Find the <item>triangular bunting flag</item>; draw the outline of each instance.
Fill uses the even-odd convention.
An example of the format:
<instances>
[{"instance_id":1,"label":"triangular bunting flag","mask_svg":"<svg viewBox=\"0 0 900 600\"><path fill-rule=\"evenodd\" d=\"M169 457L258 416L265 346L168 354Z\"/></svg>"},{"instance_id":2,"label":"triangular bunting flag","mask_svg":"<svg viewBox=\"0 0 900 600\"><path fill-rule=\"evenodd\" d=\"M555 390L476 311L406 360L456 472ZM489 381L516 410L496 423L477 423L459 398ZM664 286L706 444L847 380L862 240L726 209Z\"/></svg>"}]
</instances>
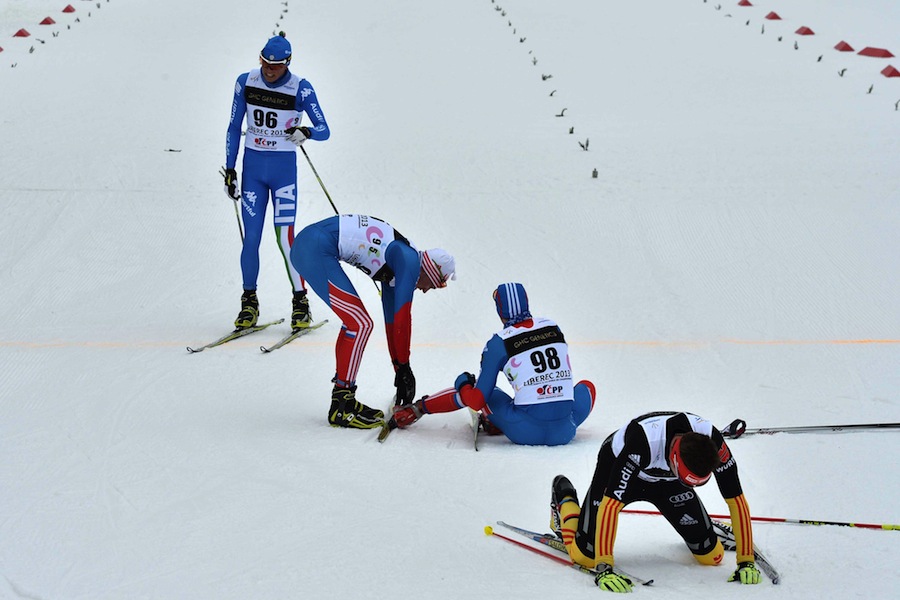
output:
<instances>
[{"instance_id":1,"label":"triangular bunting flag","mask_svg":"<svg viewBox=\"0 0 900 600\"><path fill-rule=\"evenodd\" d=\"M864 56L886 58L895 57L889 50L880 48L866 47L857 54Z\"/></svg>"}]
</instances>

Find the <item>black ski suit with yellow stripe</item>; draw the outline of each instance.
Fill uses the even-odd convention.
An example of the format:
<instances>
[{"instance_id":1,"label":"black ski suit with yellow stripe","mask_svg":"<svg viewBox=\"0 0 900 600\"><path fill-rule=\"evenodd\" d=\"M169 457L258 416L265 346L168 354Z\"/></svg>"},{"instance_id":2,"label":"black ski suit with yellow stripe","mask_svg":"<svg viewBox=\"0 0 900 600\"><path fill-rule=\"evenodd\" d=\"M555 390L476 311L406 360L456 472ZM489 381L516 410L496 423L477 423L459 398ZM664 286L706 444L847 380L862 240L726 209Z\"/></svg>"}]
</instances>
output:
<instances>
[{"instance_id":1,"label":"black ski suit with yellow stripe","mask_svg":"<svg viewBox=\"0 0 900 600\"><path fill-rule=\"evenodd\" d=\"M693 431L710 437L719 451L720 464L713 472L719 489L729 508L737 546L736 563L753 560L753 542L749 508L743 494L735 461L720 431L702 417L684 412L653 412L633 419L629 424L610 435L601 446L593 479L579 512L576 503L563 503L561 507L563 537L571 556L575 562L592 568L601 563L614 564L613 550L620 511L628 504L641 500L651 502L677 531L698 561L703 564L718 565L725 554L706 510L694 489L682 483L670 469L667 460L668 450L675 436Z\"/></svg>"}]
</instances>

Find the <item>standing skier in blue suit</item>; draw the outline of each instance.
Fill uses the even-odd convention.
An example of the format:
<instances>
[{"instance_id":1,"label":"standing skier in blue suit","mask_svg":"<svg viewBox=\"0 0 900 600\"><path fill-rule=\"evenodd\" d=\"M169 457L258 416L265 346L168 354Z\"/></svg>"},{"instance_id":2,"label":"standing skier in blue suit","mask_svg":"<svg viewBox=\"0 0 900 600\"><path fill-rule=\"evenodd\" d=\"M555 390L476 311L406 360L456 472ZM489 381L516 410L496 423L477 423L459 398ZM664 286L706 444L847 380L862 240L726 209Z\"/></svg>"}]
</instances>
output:
<instances>
[{"instance_id":1,"label":"standing skier in blue suit","mask_svg":"<svg viewBox=\"0 0 900 600\"><path fill-rule=\"evenodd\" d=\"M241 74L236 80L230 119L226 136L225 191L230 198L241 203L245 235L240 259L243 282L240 313L235 321L235 328L241 329L254 326L258 321L259 307L256 292L259 269L259 249L268 203L271 197L276 238L293 288L291 327L295 330L309 326L311 320L305 282L290 263L290 249L293 244L297 202L297 179L296 148L309 139L324 141L330 137L330 131L313 87L308 81L290 72L288 68L292 57L291 44L282 34L269 39L259 56L260 68ZM247 127L245 137L241 186L235 170L245 115ZM304 112L310 118L310 126L300 126Z\"/></svg>"}]
</instances>

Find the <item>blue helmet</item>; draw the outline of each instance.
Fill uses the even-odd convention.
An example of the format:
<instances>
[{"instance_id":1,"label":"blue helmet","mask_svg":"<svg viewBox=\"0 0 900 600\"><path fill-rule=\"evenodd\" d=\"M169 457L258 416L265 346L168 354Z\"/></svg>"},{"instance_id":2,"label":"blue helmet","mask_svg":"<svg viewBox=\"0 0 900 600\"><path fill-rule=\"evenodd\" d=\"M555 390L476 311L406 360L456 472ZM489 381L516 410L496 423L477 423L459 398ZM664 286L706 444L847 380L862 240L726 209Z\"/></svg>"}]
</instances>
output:
<instances>
[{"instance_id":1,"label":"blue helmet","mask_svg":"<svg viewBox=\"0 0 900 600\"><path fill-rule=\"evenodd\" d=\"M529 311L528 299L524 286L520 283L506 283L498 286L493 295L498 315L507 327L528 319L532 317Z\"/></svg>"},{"instance_id":2,"label":"blue helmet","mask_svg":"<svg viewBox=\"0 0 900 600\"><path fill-rule=\"evenodd\" d=\"M283 35L278 35L269 39L260 53L260 57L265 61L269 63L282 64L289 64L291 59L292 51L290 42Z\"/></svg>"}]
</instances>

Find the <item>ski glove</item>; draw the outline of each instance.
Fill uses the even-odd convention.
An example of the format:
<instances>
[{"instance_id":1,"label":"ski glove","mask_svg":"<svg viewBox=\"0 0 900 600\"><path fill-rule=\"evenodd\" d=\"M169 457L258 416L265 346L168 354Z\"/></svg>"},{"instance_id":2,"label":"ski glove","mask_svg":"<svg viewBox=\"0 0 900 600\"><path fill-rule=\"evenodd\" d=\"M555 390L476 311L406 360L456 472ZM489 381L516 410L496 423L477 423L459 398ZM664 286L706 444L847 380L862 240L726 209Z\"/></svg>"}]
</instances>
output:
<instances>
[{"instance_id":1,"label":"ski glove","mask_svg":"<svg viewBox=\"0 0 900 600\"><path fill-rule=\"evenodd\" d=\"M476 383L476 377L472 374L467 372L463 372L456 378L454 386L459 393L465 385L469 385L474 387Z\"/></svg>"},{"instance_id":2,"label":"ski glove","mask_svg":"<svg viewBox=\"0 0 900 600\"><path fill-rule=\"evenodd\" d=\"M285 131L288 135L288 139L298 146L302 145L305 141L311 137L309 128L304 126L298 127L288 127Z\"/></svg>"},{"instance_id":3,"label":"ski glove","mask_svg":"<svg viewBox=\"0 0 900 600\"><path fill-rule=\"evenodd\" d=\"M601 563L597 568L599 572L595 577L595 584L602 590L619 593L625 593L632 592L633 588L633 582L627 577L613 571L613 567Z\"/></svg>"},{"instance_id":4,"label":"ski glove","mask_svg":"<svg viewBox=\"0 0 900 600\"><path fill-rule=\"evenodd\" d=\"M405 428L417 421L423 415L422 404L421 400L405 406L394 408L391 419L396 427Z\"/></svg>"},{"instance_id":5,"label":"ski glove","mask_svg":"<svg viewBox=\"0 0 900 600\"><path fill-rule=\"evenodd\" d=\"M412 403L415 396L416 388L416 383L415 378L409 363L397 363L396 368L395 379L394 384L397 390L395 405L402 406L408 405Z\"/></svg>"},{"instance_id":6,"label":"ski glove","mask_svg":"<svg viewBox=\"0 0 900 600\"><path fill-rule=\"evenodd\" d=\"M238 188L238 177L235 169L227 169L223 167L220 171L220 173L224 178L224 189L229 198L233 200L239 200L241 196L240 191Z\"/></svg>"},{"instance_id":7,"label":"ski glove","mask_svg":"<svg viewBox=\"0 0 900 600\"><path fill-rule=\"evenodd\" d=\"M744 584L758 584L760 581L760 572L753 561L749 561L738 563L737 568L727 581L732 582L738 582Z\"/></svg>"}]
</instances>

